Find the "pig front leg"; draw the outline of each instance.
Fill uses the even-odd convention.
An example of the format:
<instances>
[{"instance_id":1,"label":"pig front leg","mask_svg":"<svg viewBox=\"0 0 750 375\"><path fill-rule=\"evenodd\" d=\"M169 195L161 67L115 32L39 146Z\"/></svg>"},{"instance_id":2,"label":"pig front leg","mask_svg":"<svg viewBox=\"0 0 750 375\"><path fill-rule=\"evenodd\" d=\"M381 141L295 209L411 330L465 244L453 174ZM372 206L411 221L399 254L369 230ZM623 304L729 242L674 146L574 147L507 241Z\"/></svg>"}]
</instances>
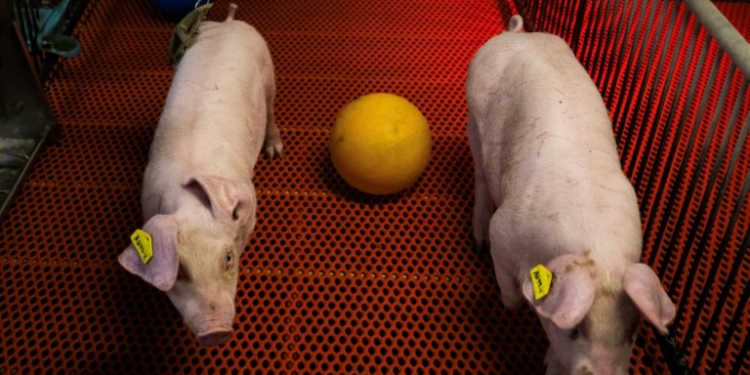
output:
<instances>
[{"instance_id":1,"label":"pig front leg","mask_svg":"<svg viewBox=\"0 0 750 375\"><path fill-rule=\"evenodd\" d=\"M518 266L509 252L513 249L508 249L501 237L503 222L502 210L500 210L493 215L489 225L490 237L490 251L493 262L495 274L501 293L501 300L504 306L509 309L515 309L519 307L524 303L525 299L520 289L519 283L517 279L518 270Z\"/></svg>"},{"instance_id":2,"label":"pig front leg","mask_svg":"<svg viewBox=\"0 0 750 375\"><path fill-rule=\"evenodd\" d=\"M267 96L267 124L263 148L267 156L272 161L275 157L284 158L283 145L280 136L280 131L275 121L273 105L275 89L271 89L271 94Z\"/></svg>"},{"instance_id":3,"label":"pig front leg","mask_svg":"<svg viewBox=\"0 0 750 375\"><path fill-rule=\"evenodd\" d=\"M544 362L544 375L565 375L566 371L565 370L553 349L551 348L552 347L548 348Z\"/></svg>"},{"instance_id":4,"label":"pig front leg","mask_svg":"<svg viewBox=\"0 0 750 375\"><path fill-rule=\"evenodd\" d=\"M488 232L490 220L494 206L491 199L483 169L484 167L483 157L481 149L481 141L476 121L472 114L469 114L468 133L470 148L473 156L475 168L475 198L473 212L472 228L474 241L474 250L479 251L487 248L489 244Z\"/></svg>"},{"instance_id":5,"label":"pig front leg","mask_svg":"<svg viewBox=\"0 0 750 375\"><path fill-rule=\"evenodd\" d=\"M499 263L498 261L494 261L494 268L496 277L501 293L501 301L506 308L513 310L521 306L524 301L522 296L514 273L510 272L509 271L507 266ZM495 258L493 248L493 259Z\"/></svg>"}]
</instances>

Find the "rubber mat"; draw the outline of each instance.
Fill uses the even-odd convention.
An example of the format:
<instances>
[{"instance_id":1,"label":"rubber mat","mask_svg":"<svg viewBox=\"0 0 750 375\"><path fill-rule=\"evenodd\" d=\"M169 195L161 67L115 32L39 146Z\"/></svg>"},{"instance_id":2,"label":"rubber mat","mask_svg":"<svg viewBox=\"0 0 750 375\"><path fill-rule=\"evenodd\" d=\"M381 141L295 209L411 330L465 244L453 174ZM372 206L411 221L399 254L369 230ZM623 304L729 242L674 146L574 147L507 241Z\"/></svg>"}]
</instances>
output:
<instances>
[{"instance_id":1,"label":"rubber mat","mask_svg":"<svg viewBox=\"0 0 750 375\"><path fill-rule=\"evenodd\" d=\"M148 0L91 0L74 34L84 47L80 57L59 62L47 87L53 110L62 126L65 143L45 151L0 228L0 297L0 374L50 373L83 374L115 373L278 374L506 374L541 373L547 342L538 320L527 307L511 312L502 307L489 255L470 250L471 206L473 202L473 163L466 138L465 73L472 55L484 42L499 32L515 6L490 0L451 1L239 1L237 18L253 24L267 40L275 63L278 93L274 109L288 157L270 163L261 156L254 175L259 198L257 227L242 258L234 337L220 348L200 348L165 295L119 268L115 258L127 246L130 233L142 224L139 193L148 150L173 75L166 50L173 27ZM337 112L356 97L379 90L405 96L423 112L430 123L434 144L429 166L416 185L396 197L374 198L353 190L336 174L327 151L327 138ZM652 330L643 323L630 365L635 374L667 372ZM208 17L217 20L225 18L228 1L219 0Z\"/></svg>"}]
</instances>

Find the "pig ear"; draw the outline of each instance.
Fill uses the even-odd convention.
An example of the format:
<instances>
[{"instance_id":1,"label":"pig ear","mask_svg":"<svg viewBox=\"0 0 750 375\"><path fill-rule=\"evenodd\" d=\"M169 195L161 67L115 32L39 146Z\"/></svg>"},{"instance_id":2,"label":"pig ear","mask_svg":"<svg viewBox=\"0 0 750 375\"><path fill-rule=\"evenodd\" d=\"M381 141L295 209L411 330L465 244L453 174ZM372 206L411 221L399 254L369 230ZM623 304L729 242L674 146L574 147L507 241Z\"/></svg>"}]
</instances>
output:
<instances>
[{"instance_id":1,"label":"pig ear","mask_svg":"<svg viewBox=\"0 0 750 375\"><path fill-rule=\"evenodd\" d=\"M659 279L652 269L647 265L643 263L637 263L630 266L624 278L623 283L625 291L649 322L655 326L663 335L668 333L667 325L673 320L676 314L675 306L663 288Z\"/></svg>"},{"instance_id":2,"label":"pig ear","mask_svg":"<svg viewBox=\"0 0 750 375\"><path fill-rule=\"evenodd\" d=\"M595 269L591 260L580 255L563 255L552 260L546 267L553 273L552 284L549 293L537 301L534 295L532 282L530 276L523 284L523 294L532 305L540 316L550 319L558 327L565 330L572 329L581 322L588 312L593 302L595 291L595 286L592 278Z\"/></svg>"},{"instance_id":3,"label":"pig ear","mask_svg":"<svg viewBox=\"0 0 750 375\"><path fill-rule=\"evenodd\" d=\"M177 276L179 265L179 260L176 249L177 227L176 223L172 217L164 215L156 215L145 223L143 230L152 236L153 253L152 258L144 264L132 243L119 255L118 260L122 267L131 273L140 277L162 291L166 291L172 288Z\"/></svg>"},{"instance_id":4,"label":"pig ear","mask_svg":"<svg viewBox=\"0 0 750 375\"><path fill-rule=\"evenodd\" d=\"M184 184L184 187L194 192L211 210L214 217L220 220L227 220L238 221L242 226L250 219L254 212L256 203L256 198L253 189L246 184L239 183L216 177L204 176L190 178L188 182Z\"/></svg>"}]
</instances>

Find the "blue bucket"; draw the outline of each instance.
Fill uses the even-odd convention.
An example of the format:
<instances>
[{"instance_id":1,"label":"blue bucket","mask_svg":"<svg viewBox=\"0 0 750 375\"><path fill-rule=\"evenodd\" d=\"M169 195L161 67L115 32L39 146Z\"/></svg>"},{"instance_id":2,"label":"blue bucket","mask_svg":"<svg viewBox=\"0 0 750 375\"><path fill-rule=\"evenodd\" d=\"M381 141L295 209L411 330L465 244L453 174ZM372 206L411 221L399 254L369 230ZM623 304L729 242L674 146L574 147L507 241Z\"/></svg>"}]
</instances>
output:
<instances>
[{"instance_id":1,"label":"blue bucket","mask_svg":"<svg viewBox=\"0 0 750 375\"><path fill-rule=\"evenodd\" d=\"M153 4L166 16L171 19L176 21L180 20L197 7L203 5L214 2L211 0L152 0Z\"/></svg>"}]
</instances>

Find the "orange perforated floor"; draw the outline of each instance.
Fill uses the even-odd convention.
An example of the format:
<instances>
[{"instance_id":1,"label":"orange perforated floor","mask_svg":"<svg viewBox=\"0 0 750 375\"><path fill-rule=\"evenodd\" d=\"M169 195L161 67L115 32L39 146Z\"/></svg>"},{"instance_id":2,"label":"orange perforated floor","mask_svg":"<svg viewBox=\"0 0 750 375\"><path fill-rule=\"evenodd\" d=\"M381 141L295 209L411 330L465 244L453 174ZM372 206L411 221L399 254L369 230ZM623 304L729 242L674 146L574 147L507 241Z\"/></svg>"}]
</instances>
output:
<instances>
[{"instance_id":1,"label":"orange perforated floor","mask_svg":"<svg viewBox=\"0 0 750 375\"><path fill-rule=\"evenodd\" d=\"M142 224L139 193L149 145L172 78L167 48L174 24L161 16L148 0L91 0L74 34L84 47L80 57L59 62L47 90L66 142L45 151L0 227L0 373L130 374L183 373L210 374L540 374L547 342L536 318L527 307L511 312L502 307L488 253L473 253L470 240L471 207L473 200L473 165L466 138L465 71L476 49L501 30L513 6L490 0L444 1L239 1L238 18L253 24L267 38L276 67L278 95L274 108L288 157L271 163L261 156L255 176L259 199L257 228L242 259L234 337L222 347L200 347L164 294L120 269L115 257L127 246L130 233ZM377 90L398 94L413 102L429 119L434 141L431 163L415 186L397 197L373 198L352 190L336 173L327 153L327 135L339 110L354 98ZM666 368L652 331L644 323L631 361L633 373L665 373ZM220 0L208 18L224 19L228 1Z\"/></svg>"}]
</instances>

